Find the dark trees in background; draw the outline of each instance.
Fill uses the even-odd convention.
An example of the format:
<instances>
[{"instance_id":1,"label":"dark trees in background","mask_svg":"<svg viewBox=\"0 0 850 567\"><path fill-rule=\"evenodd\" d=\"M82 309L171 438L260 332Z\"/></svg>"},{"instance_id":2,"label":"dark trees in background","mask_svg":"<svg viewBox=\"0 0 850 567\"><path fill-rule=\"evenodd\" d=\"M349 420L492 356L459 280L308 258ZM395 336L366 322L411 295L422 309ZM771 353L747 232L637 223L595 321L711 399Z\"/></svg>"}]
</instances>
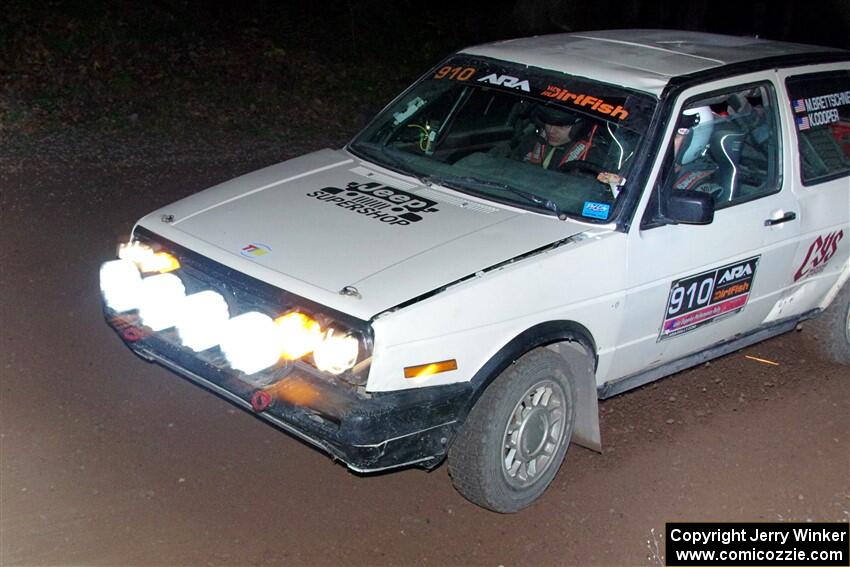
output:
<instances>
[{"instance_id":1,"label":"dark trees in background","mask_svg":"<svg viewBox=\"0 0 850 567\"><path fill-rule=\"evenodd\" d=\"M850 48L850 0L824 0L810 3L785 0L730 1L726 0L625 0L617 2L595 3L578 0L566 0L558 2L543 0L517 0L513 9L514 20L529 32L545 33L557 28L565 30L635 27L697 30L738 35L757 35L765 38Z\"/></svg>"},{"instance_id":2,"label":"dark trees in background","mask_svg":"<svg viewBox=\"0 0 850 567\"><path fill-rule=\"evenodd\" d=\"M155 127L173 134L184 120L271 137L298 129L298 125L326 124L318 117L367 115L361 110L378 108L435 62L459 48L488 41L556 32L619 28L673 28L735 34L850 48L850 0L819 0L809 3L786 0L475 0L238 0L4 0L0 14L0 131L14 127L17 132L40 132L70 124L84 124L86 128ZM328 128L349 131L358 126L351 117L343 125L329 124Z\"/></svg>"},{"instance_id":3,"label":"dark trees in background","mask_svg":"<svg viewBox=\"0 0 850 567\"><path fill-rule=\"evenodd\" d=\"M850 48L850 0L820 0L810 3L787 0L610 0L606 2L590 2L586 0L498 0L461 2L394 0L327 0L323 3L259 1L238 4L233 2L203 2L210 16L219 21L239 22L256 21L262 27L281 25L290 30L294 22L299 32L317 39L317 47L344 47L345 52L395 49L403 48L408 51L437 49L450 44L449 50L471 43L541 33L565 31L632 27L673 28L765 37L780 40L804 42ZM176 11L196 12L189 0L160 0L160 6L174 6Z\"/></svg>"},{"instance_id":4,"label":"dark trees in background","mask_svg":"<svg viewBox=\"0 0 850 567\"><path fill-rule=\"evenodd\" d=\"M242 0L172 0L128 1L56 0L45 2L8 0L0 14L0 59L9 45L3 43L24 33L57 32L39 24L67 19L126 22L130 29L121 30L155 41L186 37L205 37L219 41L243 41L246 33L272 40L276 46L308 49L341 60L368 57L430 61L463 46L496 39L565 31L636 27L686 29L745 35L850 48L850 0L820 0L808 3L785 0L610 0L605 2L582 0L474 0L466 2L395 0L324 0L318 1Z\"/></svg>"}]
</instances>

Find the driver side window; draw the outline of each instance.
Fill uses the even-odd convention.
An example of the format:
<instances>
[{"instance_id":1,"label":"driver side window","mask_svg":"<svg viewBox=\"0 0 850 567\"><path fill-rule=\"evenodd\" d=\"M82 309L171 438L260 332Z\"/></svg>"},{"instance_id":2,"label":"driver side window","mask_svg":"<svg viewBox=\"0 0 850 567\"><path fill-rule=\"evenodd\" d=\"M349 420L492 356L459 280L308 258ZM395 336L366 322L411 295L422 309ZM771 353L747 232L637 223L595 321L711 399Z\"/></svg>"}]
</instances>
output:
<instances>
[{"instance_id":1,"label":"driver side window","mask_svg":"<svg viewBox=\"0 0 850 567\"><path fill-rule=\"evenodd\" d=\"M677 119L673 142L667 156L663 186L668 193L680 190L692 190L710 193L714 198L715 208L719 209L755 199L777 192L780 188L779 169L779 141L776 99L773 87L767 82L729 90L719 91L693 98L687 101Z\"/></svg>"}]
</instances>

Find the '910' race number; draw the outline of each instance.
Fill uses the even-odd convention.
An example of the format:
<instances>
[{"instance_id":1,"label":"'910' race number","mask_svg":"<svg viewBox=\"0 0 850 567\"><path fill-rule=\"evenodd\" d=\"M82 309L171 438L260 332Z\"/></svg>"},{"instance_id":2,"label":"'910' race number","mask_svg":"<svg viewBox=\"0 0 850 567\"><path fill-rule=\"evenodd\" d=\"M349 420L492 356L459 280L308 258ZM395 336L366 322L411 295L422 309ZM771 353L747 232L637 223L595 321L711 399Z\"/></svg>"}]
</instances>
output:
<instances>
[{"instance_id":1,"label":"'910' race number","mask_svg":"<svg viewBox=\"0 0 850 567\"><path fill-rule=\"evenodd\" d=\"M465 81L471 78L475 74L476 69L472 67L450 66L444 66L435 72L434 79L449 79L461 81Z\"/></svg>"},{"instance_id":2,"label":"'910' race number","mask_svg":"<svg viewBox=\"0 0 850 567\"><path fill-rule=\"evenodd\" d=\"M677 280L672 283L659 340L676 336L708 323L720 317L730 315L741 311L747 303L760 256L752 258Z\"/></svg>"}]
</instances>

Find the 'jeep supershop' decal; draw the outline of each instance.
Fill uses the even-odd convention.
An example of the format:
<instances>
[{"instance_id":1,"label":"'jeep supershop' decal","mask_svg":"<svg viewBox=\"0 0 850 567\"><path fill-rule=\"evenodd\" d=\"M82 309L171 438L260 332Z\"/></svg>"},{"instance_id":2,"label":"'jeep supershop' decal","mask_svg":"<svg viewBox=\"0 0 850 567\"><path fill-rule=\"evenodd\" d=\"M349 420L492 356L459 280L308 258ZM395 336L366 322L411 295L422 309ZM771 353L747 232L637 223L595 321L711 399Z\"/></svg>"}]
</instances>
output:
<instances>
[{"instance_id":1,"label":"'jeep supershop' decal","mask_svg":"<svg viewBox=\"0 0 850 567\"><path fill-rule=\"evenodd\" d=\"M659 340L665 339L685 333L719 318L740 312L747 303L760 257L757 256L698 274L677 280L672 283Z\"/></svg>"},{"instance_id":2,"label":"'jeep supershop' decal","mask_svg":"<svg viewBox=\"0 0 850 567\"><path fill-rule=\"evenodd\" d=\"M359 183L355 181L347 184L345 188L333 187L323 187L306 195L389 225L404 226L423 220L423 214L437 212L437 202L393 187L375 182Z\"/></svg>"}]
</instances>

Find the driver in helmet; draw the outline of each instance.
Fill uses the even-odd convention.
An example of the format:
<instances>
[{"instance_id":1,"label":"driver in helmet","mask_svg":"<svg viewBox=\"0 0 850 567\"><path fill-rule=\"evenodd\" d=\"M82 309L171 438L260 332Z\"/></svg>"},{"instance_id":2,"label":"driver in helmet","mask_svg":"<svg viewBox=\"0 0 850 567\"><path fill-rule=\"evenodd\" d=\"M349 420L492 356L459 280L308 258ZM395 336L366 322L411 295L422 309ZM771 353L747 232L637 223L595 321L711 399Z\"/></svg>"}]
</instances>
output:
<instances>
[{"instance_id":1,"label":"driver in helmet","mask_svg":"<svg viewBox=\"0 0 850 567\"><path fill-rule=\"evenodd\" d=\"M597 125L589 124L590 120L583 120L576 115L553 107L540 107L536 109L534 118L539 127L530 135L520 142L514 155L526 162L541 166L546 169L556 170L564 166L567 162L588 160L588 157L595 148Z\"/></svg>"},{"instance_id":2,"label":"driver in helmet","mask_svg":"<svg viewBox=\"0 0 850 567\"><path fill-rule=\"evenodd\" d=\"M723 188L713 180L718 167L708 154L708 148L714 127L715 115L709 106L703 106L684 110L680 117L674 139L674 176L673 188L683 190L697 190L717 194Z\"/></svg>"}]
</instances>

